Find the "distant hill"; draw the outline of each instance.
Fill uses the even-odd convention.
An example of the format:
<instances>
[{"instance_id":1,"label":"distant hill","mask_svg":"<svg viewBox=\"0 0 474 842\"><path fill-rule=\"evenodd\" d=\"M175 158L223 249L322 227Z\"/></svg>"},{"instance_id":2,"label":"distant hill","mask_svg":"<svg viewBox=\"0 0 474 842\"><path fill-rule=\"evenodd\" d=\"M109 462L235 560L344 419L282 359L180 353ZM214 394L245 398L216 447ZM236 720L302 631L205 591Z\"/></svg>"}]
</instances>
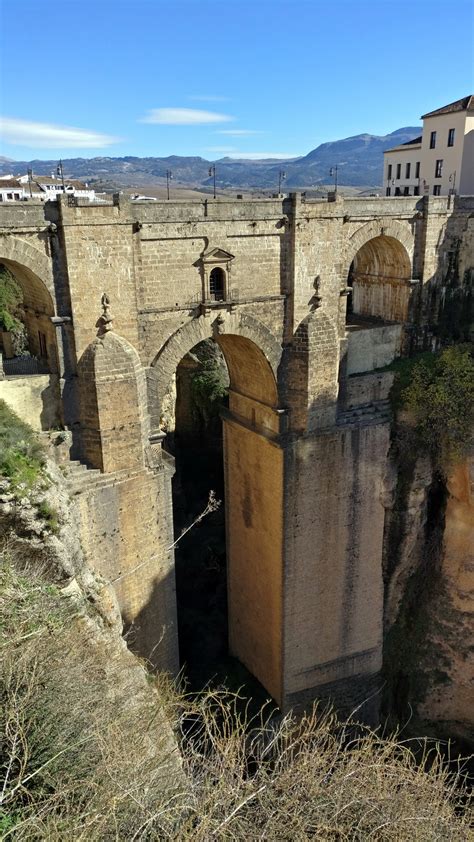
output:
<instances>
[{"instance_id":1,"label":"distant hill","mask_svg":"<svg viewBox=\"0 0 474 842\"><path fill-rule=\"evenodd\" d=\"M328 169L338 165L339 184L355 187L378 187L382 184L383 151L389 148L411 140L421 133L421 127L403 127L385 136L363 134L322 144L305 156L291 160L253 160L224 158L214 162L216 166L216 183L219 188L248 189L277 189L279 169L284 169L286 174L285 189L312 189L332 182ZM143 158L128 156L119 158L106 157L62 159L66 176L87 181L104 189L161 185L166 177L166 170L172 170L174 183L193 188L210 188L213 179L209 177L210 162L200 157L169 156L165 158L153 157ZM15 173L25 173L29 166L36 175L46 175L56 170L57 160L12 161L0 158L0 174Z\"/></svg>"}]
</instances>

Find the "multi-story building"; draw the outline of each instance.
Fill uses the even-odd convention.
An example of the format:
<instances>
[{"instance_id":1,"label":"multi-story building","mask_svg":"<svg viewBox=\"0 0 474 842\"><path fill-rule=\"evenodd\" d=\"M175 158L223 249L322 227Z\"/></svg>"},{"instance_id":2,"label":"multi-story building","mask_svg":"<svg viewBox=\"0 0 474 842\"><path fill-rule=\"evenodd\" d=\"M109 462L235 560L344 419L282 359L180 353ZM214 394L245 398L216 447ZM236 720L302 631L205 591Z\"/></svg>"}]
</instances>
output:
<instances>
[{"instance_id":1,"label":"multi-story building","mask_svg":"<svg viewBox=\"0 0 474 842\"><path fill-rule=\"evenodd\" d=\"M0 176L0 202L19 201L23 200L25 198L24 185L20 183L18 179L14 178L13 175Z\"/></svg>"},{"instance_id":2,"label":"multi-story building","mask_svg":"<svg viewBox=\"0 0 474 842\"><path fill-rule=\"evenodd\" d=\"M453 194L474 195L474 96L470 95L422 116L423 122L422 134L411 141L388 150L384 154L384 195L389 196L412 195L446 195Z\"/></svg>"},{"instance_id":3,"label":"multi-story building","mask_svg":"<svg viewBox=\"0 0 474 842\"><path fill-rule=\"evenodd\" d=\"M87 199L90 201L95 201L95 191L80 181L64 178L64 185L62 178L58 177L54 173L50 176L29 176L28 174L17 177L18 182L23 185L26 197L38 198L44 201L54 200L58 194L64 192L68 195Z\"/></svg>"}]
</instances>

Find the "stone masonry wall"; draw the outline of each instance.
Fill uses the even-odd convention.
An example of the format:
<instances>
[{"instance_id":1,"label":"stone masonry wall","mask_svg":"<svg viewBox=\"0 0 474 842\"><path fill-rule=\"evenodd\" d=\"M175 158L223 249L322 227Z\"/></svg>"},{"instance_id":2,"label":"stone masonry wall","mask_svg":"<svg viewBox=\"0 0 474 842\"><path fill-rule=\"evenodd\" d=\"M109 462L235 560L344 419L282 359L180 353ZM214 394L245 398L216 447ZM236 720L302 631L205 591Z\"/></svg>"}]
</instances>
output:
<instances>
[{"instance_id":1,"label":"stone masonry wall","mask_svg":"<svg viewBox=\"0 0 474 842\"><path fill-rule=\"evenodd\" d=\"M384 469L389 442L388 423L369 423L364 426L354 424L296 441L287 454L289 482L286 501L286 556L284 590L284 659L286 664L284 694L286 707L304 705L330 685L335 696L343 695L347 706L355 705L360 699L349 689L357 684L362 699L368 697L382 663L383 587L380 560L383 540L383 508L381 500Z\"/></svg>"},{"instance_id":2,"label":"stone masonry wall","mask_svg":"<svg viewBox=\"0 0 474 842\"><path fill-rule=\"evenodd\" d=\"M157 471L146 470L133 473L124 472L98 476L88 471L75 481L73 501L80 525L81 542L87 563L102 574L116 591L130 646L156 666L176 674L179 668L178 659L174 565L171 547L173 540L171 486L169 470L164 466Z\"/></svg>"}]
</instances>

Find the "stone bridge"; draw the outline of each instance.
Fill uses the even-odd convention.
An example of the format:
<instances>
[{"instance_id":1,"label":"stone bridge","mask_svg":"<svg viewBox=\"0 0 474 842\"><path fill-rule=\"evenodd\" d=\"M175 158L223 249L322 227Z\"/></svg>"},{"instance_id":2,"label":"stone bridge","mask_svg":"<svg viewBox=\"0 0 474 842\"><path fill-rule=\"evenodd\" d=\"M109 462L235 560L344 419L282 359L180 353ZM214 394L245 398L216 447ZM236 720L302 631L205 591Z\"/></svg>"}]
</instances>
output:
<instances>
[{"instance_id":1,"label":"stone bridge","mask_svg":"<svg viewBox=\"0 0 474 842\"><path fill-rule=\"evenodd\" d=\"M178 664L171 480L174 460L163 449L177 365L201 341L212 337L222 349L230 376L229 406L223 417L230 651L246 665L284 710L303 706L317 697L331 697L344 710L367 698L377 689L383 653L383 551L385 482L390 426L387 396L393 375L378 370L428 338L441 284L454 253L463 267L472 266L473 199L456 198L343 199L312 202L295 193L286 199L181 201L131 203L120 195L105 206L64 199L42 205L31 202L0 207L0 261L12 271L22 287L30 350L49 367L48 412L38 415L41 427L52 426L51 416L70 431L71 473L84 550L90 561L115 586L126 625L134 627L134 646L156 665L176 673ZM9 399L12 377L0 382L0 394Z\"/></svg>"}]
</instances>

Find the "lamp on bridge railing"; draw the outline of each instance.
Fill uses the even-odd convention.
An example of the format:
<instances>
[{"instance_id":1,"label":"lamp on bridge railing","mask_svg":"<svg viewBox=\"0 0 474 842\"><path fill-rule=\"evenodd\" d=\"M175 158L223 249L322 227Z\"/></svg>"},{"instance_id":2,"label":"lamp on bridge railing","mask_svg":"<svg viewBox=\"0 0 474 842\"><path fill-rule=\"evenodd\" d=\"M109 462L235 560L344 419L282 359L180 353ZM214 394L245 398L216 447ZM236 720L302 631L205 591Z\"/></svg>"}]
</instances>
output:
<instances>
[{"instance_id":1,"label":"lamp on bridge railing","mask_svg":"<svg viewBox=\"0 0 474 842\"><path fill-rule=\"evenodd\" d=\"M170 181L173 177L173 175L171 171L170 170L166 170L167 190L167 200L171 199L170 198Z\"/></svg>"},{"instance_id":2,"label":"lamp on bridge railing","mask_svg":"<svg viewBox=\"0 0 474 842\"><path fill-rule=\"evenodd\" d=\"M335 190L334 188L335 195L337 195L338 179L338 166L336 165L335 167L331 167L329 173L330 177L334 177L335 179Z\"/></svg>"},{"instance_id":3,"label":"lamp on bridge railing","mask_svg":"<svg viewBox=\"0 0 474 842\"><path fill-rule=\"evenodd\" d=\"M456 191L456 186L455 188L456 180L456 170L454 170L454 172L450 174L449 179L449 181L452 185L450 189L450 194L455 195Z\"/></svg>"},{"instance_id":4,"label":"lamp on bridge railing","mask_svg":"<svg viewBox=\"0 0 474 842\"><path fill-rule=\"evenodd\" d=\"M279 174L278 194L280 197L281 191L281 187L282 181L286 179L286 172L280 169Z\"/></svg>"},{"instance_id":5,"label":"lamp on bridge railing","mask_svg":"<svg viewBox=\"0 0 474 842\"><path fill-rule=\"evenodd\" d=\"M64 192L65 194L65 185L63 167L62 160L60 160L57 166L57 175L61 177L62 181L63 194Z\"/></svg>"},{"instance_id":6,"label":"lamp on bridge railing","mask_svg":"<svg viewBox=\"0 0 474 842\"><path fill-rule=\"evenodd\" d=\"M216 196L216 169L215 165L212 165L209 169L209 177L213 176L213 197L215 200Z\"/></svg>"}]
</instances>

